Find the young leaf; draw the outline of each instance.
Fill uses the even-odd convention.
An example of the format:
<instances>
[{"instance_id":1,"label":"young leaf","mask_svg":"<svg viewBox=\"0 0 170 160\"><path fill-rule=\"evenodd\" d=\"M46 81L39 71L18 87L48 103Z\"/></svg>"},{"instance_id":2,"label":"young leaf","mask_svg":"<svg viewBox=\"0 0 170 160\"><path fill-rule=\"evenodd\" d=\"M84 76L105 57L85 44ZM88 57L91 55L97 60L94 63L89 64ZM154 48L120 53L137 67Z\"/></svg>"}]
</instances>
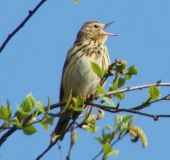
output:
<instances>
[{"instance_id":1,"label":"young leaf","mask_svg":"<svg viewBox=\"0 0 170 160\"><path fill-rule=\"evenodd\" d=\"M126 115L122 116L122 118L121 123L127 123L130 119L134 117L133 115Z\"/></svg>"},{"instance_id":2,"label":"young leaf","mask_svg":"<svg viewBox=\"0 0 170 160\"><path fill-rule=\"evenodd\" d=\"M131 79L133 75L132 74L126 73L125 75L125 79Z\"/></svg>"},{"instance_id":3,"label":"young leaf","mask_svg":"<svg viewBox=\"0 0 170 160\"><path fill-rule=\"evenodd\" d=\"M111 126L105 125L104 126L105 128L109 130L113 130Z\"/></svg>"},{"instance_id":4,"label":"young leaf","mask_svg":"<svg viewBox=\"0 0 170 160\"><path fill-rule=\"evenodd\" d=\"M36 101L35 104L41 113L45 113L44 107L41 101Z\"/></svg>"},{"instance_id":5,"label":"young leaf","mask_svg":"<svg viewBox=\"0 0 170 160\"><path fill-rule=\"evenodd\" d=\"M53 125L54 117L50 116L42 120L43 123L47 123L48 124Z\"/></svg>"},{"instance_id":6,"label":"young leaf","mask_svg":"<svg viewBox=\"0 0 170 160\"><path fill-rule=\"evenodd\" d=\"M112 91L119 89L118 88L118 79L116 77L113 81Z\"/></svg>"},{"instance_id":7,"label":"young leaf","mask_svg":"<svg viewBox=\"0 0 170 160\"><path fill-rule=\"evenodd\" d=\"M111 132L106 134L104 129L102 130L103 144L106 143L108 143L112 137L112 133Z\"/></svg>"},{"instance_id":8,"label":"young leaf","mask_svg":"<svg viewBox=\"0 0 170 160\"><path fill-rule=\"evenodd\" d=\"M111 148L110 144L106 143L103 145L103 151L107 154L109 154L112 150L112 146Z\"/></svg>"},{"instance_id":9,"label":"young leaf","mask_svg":"<svg viewBox=\"0 0 170 160\"><path fill-rule=\"evenodd\" d=\"M125 95L122 91L121 93L117 93L114 97L120 100L124 99Z\"/></svg>"},{"instance_id":10,"label":"young leaf","mask_svg":"<svg viewBox=\"0 0 170 160\"><path fill-rule=\"evenodd\" d=\"M49 126L48 123L43 123L41 120L40 124L44 127L43 128L48 131L49 130Z\"/></svg>"},{"instance_id":11,"label":"young leaf","mask_svg":"<svg viewBox=\"0 0 170 160\"><path fill-rule=\"evenodd\" d=\"M72 0L76 3L78 3L80 1L78 0Z\"/></svg>"},{"instance_id":12,"label":"young leaf","mask_svg":"<svg viewBox=\"0 0 170 160\"><path fill-rule=\"evenodd\" d=\"M126 71L125 79L126 78L127 79L131 79L132 77L132 75L137 75L138 73L138 69L134 66L130 66Z\"/></svg>"},{"instance_id":13,"label":"young leaf","mask_svg":"<svg viewBox=\"0 0 170 160\"><path fill-rule=\"evenodd\" d=\"M115 105L111 99L107 97L101 97L102 101L103 100L113 107L115 107Z\"/></svg>"},{"instance_id":14,"label":"young leaf","mask_svg":"<svg viewBox=\"0 0 170 160\"><path fill-rule=\"evenodd\" d=\"M15 116L19 117L20 116L24 117L29 115L29 113L27 112L21 111L23 110L17 110L15 114Z\"/></svg>"},{"instance_id":15,"label":"young leaf","mask_svg":"<svg viewBox=\"0 0 170 160\"><path fill-rule=\"evenodd\" d=\"M68 99L66 105L65 105L63 110L65 111L69 106L70 103L72 99L72 91L71 91Z\"/></svg>"},{"instance_id":16,"label":"young leaf","mask_svg":"<svg viewBox=\"0 0 170 160\"><path fill-rule=\"evenodd\" d=\"M17 117L15 117L11 123L12 124L16 127L18 128L22 128L22 125L19 121Z\"/></svg>"},{"instance_id":17,"label":"young leaf","mask_svg":"<svg viewBox=\"0 0 170 160\"><path fill-rule=\"evenodd\" d=\"M155 86L150 86L149 88L149 92L152 100L155 100L160 99L160 89Z\"/></svg>"},{"instance_id":18,"label":"young leaf","mask_svg":"<svg viewBox=\"0 0 170 160\"><path fill-rule=\"evenodd\" d=\"M9 120L11 117L11 112L10 107L5 107L7 106L2 105L0 109L0 119Z\"/></svg>"},{"instance_id":19,"label":"young leaf","mask_svg":"<svg viewBox=\"0 0 170 160\"><path fill-rule=\"evenodd\" d=\"M21 107L24 112L31 112L29 111L33 110L35 103L35 102L34 98L32 94L28 94L26 98L25 98L21 104Z\"/></svg>"},{"instance_id":20,"label":"young leaf","mask_svg":"<svg viewBox=\"0 0 170 160\"><path fill-rule=\"evenodd\" d=\"M117 115L116 113L114 120L114 131L116 131L118 127L119 117L118 113Z\"/></svg>"},{"instance_id":21,"label":"young leaf","mask_svg":"<svg viewBox=\"0 0 170 160\"><path fill-rule=\"evenodd\" d=\"M44 119L40 122L42 126L43 126L45 130L49 130L49 125L52 125L54 120L54 117L50 116Z\"/></svg>"},{"instance_id":22,"label":"young leaf","mask_svg":"<svg viewBox=\"0 0 170 160\"><path fill-rule=\"evenodd\" d=\"M119 152L119 150L112 150L111 152L106 155L108 156L117 156Z\"/></svg>"},{"instance_id":23,"label":"young leaf","mask_svg":"<svg viewBox=\"0 0 170 160\"><path fill-rule=\"evenodd\" d=\"M22 128L23 132L27 135L31 135L35 133L36 132L37 132L36 128L32 125L28 125L26 126L25 126Z\"/></svg>"},{"instance_id":24,"label":"young leaf","mask_svg":"<svg viewBox=\"0 0 170 160\"><path fill-rule=\"evenodd\" d=\"M134 66L130 66L127 70L128 74L130 74L137 75L138 73L138 69Z\"/></svg>"},{"instance_id":25,"label":"young leaf","mask_svg":"<svg viewBox=\"0 0 170 160\"><path fill-rule=\"evenodd\" d=\"M102 70L102 69L97 63L91 62L91 66L93 70L99 77L103 78L104 74L104 70Z\"/></svg>"},{"instance_id":26,"label":"young leaf","mask_svg":"<svg viewBox=\"0 0 170 160\"><path fill-rule=\"evenodd\" d=\"M75 107L79 107L83 105L84 103L84 102L83 98L79 95L76 102Z\"/></svg>"},{"instance_id":27,"label":"young leaf","mask_svg":"<svg viewBox=\"0 0 170 160\"><path fill-rule=\"evenodd\" d=\"M97 88L97 92L100 94L105 94L106 92L102 86L98 85Z\"/></svg>"},{"instance_id":28,"label":"young leaf","mask_svg":"<svg viewBox=\"0 0 170 160\"><path fill-rule=\"evenodd\" d=\"M126 79L125 78L121 78L121 76L118 80L118 88L122 87L125 83L126 81Z\"/></svg>"},{"instance_id":29,"label":"young leaf","mask_svg":"<svg viewBox=\"0 0 170 160\"><path fill-rule=\"evenodd\" d=\"M102 139L99 137L94 137L99 143L103 144L103 139Z\"/></svg>"},{"instance_id":30,"label":"young leaf","mask_svg":"<svg viewBox=\"0 0 170 160\"><path fill-rule=\"evenodd\" d=\"M73 143L75 143L78 137L78 133L75 131L73 131L72 136L71 138Z\"/></svg>"}]
</instances>

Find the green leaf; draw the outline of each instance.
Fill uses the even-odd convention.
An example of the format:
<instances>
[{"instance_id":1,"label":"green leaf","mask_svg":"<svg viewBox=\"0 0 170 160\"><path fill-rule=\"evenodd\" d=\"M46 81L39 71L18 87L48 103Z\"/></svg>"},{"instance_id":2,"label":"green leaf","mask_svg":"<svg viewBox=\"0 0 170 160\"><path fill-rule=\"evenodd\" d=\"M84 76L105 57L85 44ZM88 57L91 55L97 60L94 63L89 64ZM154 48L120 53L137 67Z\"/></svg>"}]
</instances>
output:
<instances>
[{"instance_id":1,"label":"green leaf","mask_svg":"<svg viewBox=\"0 0 170 160\"><path fill-rule=\"evenodd\" d=\"M18 116L22 116L22 117L30 115L28 112L25 112L21 110L17 110L19 111L16 111L15 116L20 117Z\"/></svg>"},{"instance_id":2,"label":"green leaf","mask_svg":"<svg viewBox=\"0 0 170 160\"><path fill-rule=\"evenodd\" d=\"M125 75L125 79L131 79L133 75L131 74L126 73Z\"/></svg>"},{"instance_id":3,"label":"green leaf","mask_svg":"<svg viewBox=\"0 0 170 160\"><path fill-rule=\"evenodd\" d=\"M41 101L36 101L35 104L41 113L45 113L44 107Z\"/></svg>"},{"instance_id":4,"label":"green leaf","mask_svg":"<svg viewBox=\"0 0 170 160\"><path fill-rule=\"evenodd\" d=\"M109 91L113 91L116 90L124 85L126 81L126 78L124 78L118 77L120 78L115 78L113 81L113 86L109 85Z\"/></svg>"},{"instance_id":5,"label":"green leaf","mask_svg":"<svg viewBox=\"0 0 170 160\"><path fill-rule=\"evenodd\" d=\"M160 95L161 97L160 93L160 89L155 86L150 86L149 88L149 92L152 100L156 100L160 99Z\"/></svg>"},{"instance_id":6,"label":"green leaf","mask_svg":"<svg viewBox=\"0 0 170 160\"><path fill-rule=\"evenodd\" d=\"M72 99L72 91L71 91L68 99L66 105L65 105L63 110L65 111L69 106L70 103Z\"/></svg>"},{"instance_id":7,"label":"green leaf","mask_svg":"<svg viewBox=\"0 0 170 160\"><path fill-rule=\"evenodd\" d=\"M94 137L99 143L103 144L103 139L102 139L99 137Z\"/></svg>"},{"instance_id":8,"label":"green leaf","mask_svg":"<svg viewBox=\"0 0 170 160\"><path fill-rule=\"evenodd\" d=\"M103 100L113 107L115 107L115 105L111 99L107 97L101 97L102 101Z\"/></svg>"},{"instance_id":9,"label":"green leaf","mask_svg":"<svg viewBox=\"0 0 170 160\"><path fill-rule=\"evenodd\" d=\"M112 127L107 125L104 125L105 128L109 130L112 130Z\"/></svg>"},{"instance_id":10,"label":"green leaf","mask_svg":"<svg viewBox=\"0 0 170 160\"><path fill-rule=\"evenodd\" d=\"M11 112L10 107L5 107L7 106L2 105L0 109L0 119L9 120L11 117Z\"/></svg>"},{"instance_id":11,"label":"green leaf","mask_svg":"<svg viewBox=\"0 0 170 160\"><path fill-rule=\"evenodd\" d=\"M112 152L112 146L111 148L110 144L106 143L103 145L103 150L106 154L110 154L108 153Z\"/></svg>"},{"instance_id":12,"label":"green leaf","mask_svg":"<svg viewBox=\"0 0 170 160\"><path fill-rule=\"evenodd\" d=\"M91 62L91 66L94 72L101 78L103 78L104 74L105 71L103 70L102 69L97 63Z\"/></svg>"},{"instance_id":13,"label":"green leaf","mask_svg":"<svg viewBox=\"0 0 170 160\"><path fill-rule=\"evenodd\" d=\"M108 133L106 134L104 129L102 130L103 144L105 144L103 143L109 142L112 137L112 133Z\"/></svg>"},{"instance_id":14,"label":"green leaf","mask_svg":"<svg viewBox=\"0 0 170 160\"><path fill-rule=\"evenodd\" d=\"M40 123L43 127L44 129L48 131L49 129L49 127L48 123L46 123L40 122Z\"/></svg>"},{"instance_id":15,"label":"green leaf","mask_svg":"<svg viewBox=\"0 0 170 160\"><path fill-rule=\"evenodd\" d=\"M106 155L108 156L117 156L119 152L119 150L112 150L111 152Z\"/></svg>"},{"instance_id":16,"label":"green leaf","mask_svg":"<svg viewBox=\"0 0 170 160\"><path fill-rule=\"evenodd\" d=\"M116 113L114 120L114 131L116 131L118 127L119 117L118 113L117 115Z\"/></svg>"},{"instance_id":17,"label":"green leaf","mask_svg":"<svg viewBox=\"0 0 170 160\"><path fill-rule=\"evenodd\" d=\"M17 117L15 117L11 123L12 124L16 127L18 128L22 128L22 125L19 121Z\"/></svg>"},{"instance_id":18,"label":"green leaf","mask_svg":"<svg viewBox=\"0 0 170 160\"><path fill-rule=\"evenodd\" d=\"M135 116L132 115L126 115L122 116L122 118L121 123L125 123L129 121L129 120Z\"/></svg>"},{"instance_id":19,"label":"green leaf","mask_svg":"<svg viewBox=\"0 0 170 160\"><path fill-rule=\"evenodd\" d=\"M137 75L138 73L138 69L134 66L130 66L127 70L128 74L130 74Z\"/></svg>"},{"instance_id":20,"label":"green leaf","mask_svg":"<svg viewBox=\"0 0 170 160\"><path fill-rule=\"evenodd\" d=\"M30 92L30 94L28 94L26 98L25 98L21 104L21 107L24 112L29 112L33 110L35 103L35 101L33 96Z\"/></svg>"},{"instance_id":21,"label":"green leaf","mask_svg":"<svg viewBox=\"0 0 170 160\"><path fill-rule=\"evenodd\" d=\"M120 100L124 99L125 95L122 91L121 93L117 93L114 97Z\"/></svg>"},{"instance_id":22,"label":"green leaf","mask_svg":"<svg viewBox=\"0 0 170 160\"><path fill-rule=\"evenodd\" d=\"M50 116L42 120L43 123L47 123L48 124L53 125L54 117Z\"/></svg>"},{"instance_id":23,"label":"green leaf","mask_svg":"<svg viewBox=\"0 0 170 160\"><path fill-rule=\"evenodd\" d=\"M78 133L75 131L73 131L72 136L72 142L75 143L78 137Z\"/></svg>"},{"instance_id":24,"label":"green leaf","mask_svg":"<svg viewBox=\"0 0 170 160\"><path fill-rule=\"evenodd\" d=\"M127 79L131 79L132 77L132 75L137 75L138 73L138 69L134 66L130 66L126 71L125 79L126 78Z\"/></svg>"},{"instance_id":25,"label":"green leaf","mask_svg":"<svg viewBox=\"0 0 170 160\"><path fill-rule=\"evenodd\" d=\"M84 103L84 102L83 98L79 95L76 102L75 107L79 107L83 105Z\"/></svg>"},{"instance_id":26,"label":"green leaf","mask_svg":"<svg viewBox=\"0 0 170 160\"><path fill-rule=\"evenodd\" d=\"M112 91L119 89L118 88L118 79L116 77L113 81Z\"/></svg>"},{"instance_id":27,"label":"green leaf","mask_svg":"<svg viewBox=\"0 0 170 160\"><path fill-rule=\"evenodd\" d=\"M36 128L32 125L28 125L26 126L25 126L22 128L23 132L27 135L31 135L37 132Z\"/></svg>"},{"instance_id":28,"label":"green leaf","mask_svg":"<svg viewBox=\"0 0 170 160\"><path fill-rule=\"evenodd\" d=\"M78 0L72 0L76 3L78 3L80 1Z\"/></svg>"},{"instance_id":29,"label":"green leaf","mask_svg":"<svg viewBox=\"0 0 170 160\"><path fill-rule=\"evenodd\" d=\"M118 80L118 88L122 87L125 83L126 81L126 79L125 78L121 78L121 76Z\"/></svg>"},{"instance_id":30,"label":"green leaf","mask_svg":"<svg viewBox=\"0 0 170 160\"><path fill-rule=\"evenodd\" d=\"M54 117L50 116L46 118L45 118L40 122L42 126L43 126L45 130L49 130L49 125L52 125L54 120Z\"/></svg>"},{"instance_id":31,"label":"green leaf","mask_svg":"<svg viewBox=\"0 0 170 160\"><path fill-rule=\"evenodd\" d=\"M102 86L98 85L97 88L97 92L100 94L105 94L106 92Z\"/></svg>"}]
</instances>

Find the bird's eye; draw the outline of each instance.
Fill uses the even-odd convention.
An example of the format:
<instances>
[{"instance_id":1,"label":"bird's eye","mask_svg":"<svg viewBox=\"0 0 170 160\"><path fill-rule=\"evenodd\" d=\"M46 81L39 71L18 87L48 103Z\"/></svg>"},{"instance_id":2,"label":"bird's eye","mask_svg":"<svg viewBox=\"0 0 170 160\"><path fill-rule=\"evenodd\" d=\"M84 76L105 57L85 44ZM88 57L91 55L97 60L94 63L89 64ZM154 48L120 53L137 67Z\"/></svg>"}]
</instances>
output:
<instances>
[{"instance_id":1,"label":"bird's eye","mask_svg":"<svg viewBox=\"0 0 170 160\"><path fill-rule=\"evenodd\" d=\"M94 27L96 28L100 27L99 26L95 24Z\"/></svg>"}]
</instances>

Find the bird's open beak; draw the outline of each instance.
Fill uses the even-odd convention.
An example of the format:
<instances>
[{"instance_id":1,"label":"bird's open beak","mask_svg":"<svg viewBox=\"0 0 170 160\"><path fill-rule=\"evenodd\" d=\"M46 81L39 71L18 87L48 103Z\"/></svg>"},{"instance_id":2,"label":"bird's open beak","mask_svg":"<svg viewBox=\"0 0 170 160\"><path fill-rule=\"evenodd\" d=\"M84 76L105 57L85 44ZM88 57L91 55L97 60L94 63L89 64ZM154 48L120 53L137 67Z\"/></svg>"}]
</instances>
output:
<instances>
[{"instance_id":1,"label":"bird's open beak","mask_svg":"<svg viewBox=\"0 0 170 160\"><path fill-rule=\"evenodd\" d=\"M110 22L106 24L105 24L103 28L104 30L106 28L113 23L115 22ZM104 32L107 36L118 36L115 34Z\"/></svg>"}]
</instances>

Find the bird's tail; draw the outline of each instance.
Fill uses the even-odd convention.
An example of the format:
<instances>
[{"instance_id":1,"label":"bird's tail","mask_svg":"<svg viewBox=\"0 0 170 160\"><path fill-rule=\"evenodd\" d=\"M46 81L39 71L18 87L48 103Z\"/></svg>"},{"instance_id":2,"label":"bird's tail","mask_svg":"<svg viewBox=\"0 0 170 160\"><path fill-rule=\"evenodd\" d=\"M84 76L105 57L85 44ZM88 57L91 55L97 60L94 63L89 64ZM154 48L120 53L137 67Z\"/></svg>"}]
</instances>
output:
<instances>
[{"instance_id":1,"label":"bird's tail","mask_svg":"<svg viewBox=\"0 0 170 160\"><path fill-rule=\"evenodd\" d=\"M63 139L67 128L70 120L70 118L66 118L62 117L60 118L59 118L58 122L53 132L52 136L54 135L57 136L61 136L57 139L60 139L61 142Z\"/></svg>"}]
</instances>

